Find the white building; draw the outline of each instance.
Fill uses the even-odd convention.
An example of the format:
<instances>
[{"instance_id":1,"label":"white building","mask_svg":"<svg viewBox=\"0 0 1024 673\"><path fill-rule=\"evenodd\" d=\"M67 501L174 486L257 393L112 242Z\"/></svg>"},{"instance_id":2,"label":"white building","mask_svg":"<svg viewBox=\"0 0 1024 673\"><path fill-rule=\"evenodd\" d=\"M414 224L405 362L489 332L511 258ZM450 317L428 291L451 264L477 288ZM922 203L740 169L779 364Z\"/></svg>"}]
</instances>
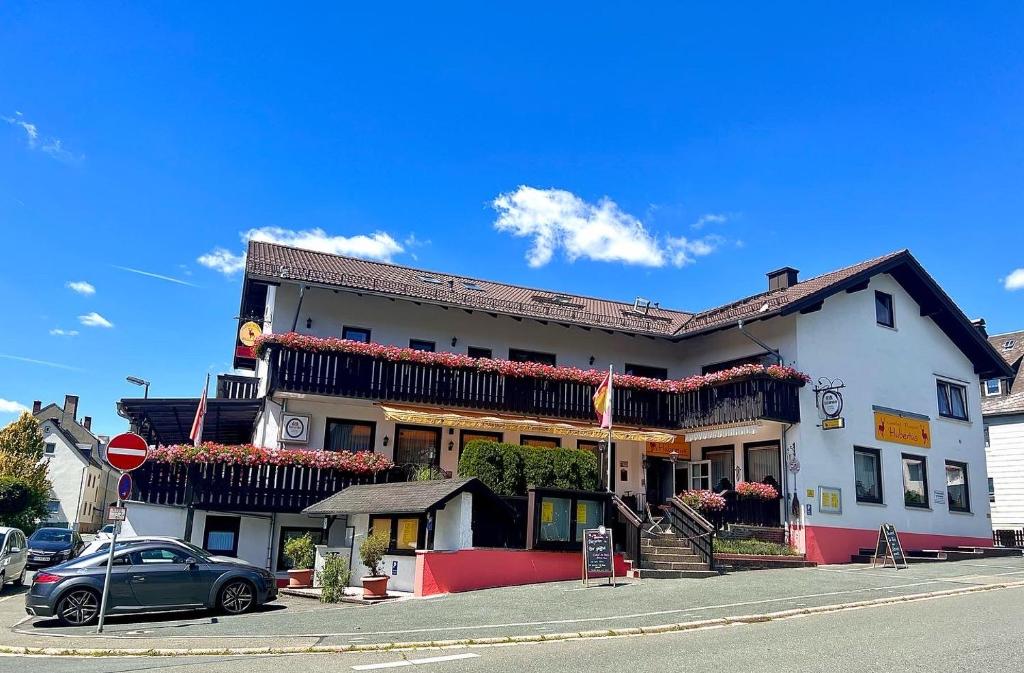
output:
<instances>
[{"instance_id":1,"label":"white building","mask_svg":"<svg viewBox=\"0 0 1024 673\"><path fill-rule=\"evenodd\" d=\"M83 532L92 532L102 526L105 507L114 497L113 492L116 487L111 470L100 455L106 440L91 433L91 417L86 416L79 422L77 418L78 396L66 395L63 408L53 403L43 407L39 401L34 401L33 414L39 423L44 443L44 459L48 463L47 474L52 486L47 519L43 521L42 525L66 527Z\"/></svg>"},{"instance_id":2,"label":"white building","mask_svg":"<svg viewBox=\"0 0 1024 673\"><path fill-rule=\"evenodd\" d=\"M341 339L469 356L625 373L649 379L677 379L723 371L743 364L784 364L810 376L809 385L761 374L678 394L619 388L611 487L634 503L660 502L676 491L767 479L777 483L786 503L770 514L812 561L842 562L863 547L872 547L881 522L894 522L909 549L991 544L979 377L1008 376L1006 363L907 250L802 281L789 266L768 274L768 287L728 305L694 313L670 310L649 303L602 300L253 242L249 247L235 366L255 369L260 405L249 418L254 443L261 446L380 452L401 465L431 464L457 477L460 449L470 438L495 438L507 442L599 450L589 399L593 386L468 373L375 357L331 352L328 342L278 343L257 361L248 345L253 332ZM319 536L318 522L273 513L261 516L266 563L277 564L281 538L307 530ZM845 426L823 430L819 394L831 383L842 398L842 409L828 408ZM144 404L123 400L124 413L139 425ZM149 429L160 440L159 424L151 414Z\"/></svg>"},{"instance_id":3,"label":"white building","mask_svg":"<svg viewBox=\"0 0 1024 673\"><path fill-rule=\"evenodd\" d=\"M986 451L988 459L988 490L992 513L993 529L1024 529L1024 372L1020 366L1024 357L1024 331L989 336L989 341L1012 369L1012 376L988 378L982 382L982 406L986 430Z\"/></svg>"}]
</instances>

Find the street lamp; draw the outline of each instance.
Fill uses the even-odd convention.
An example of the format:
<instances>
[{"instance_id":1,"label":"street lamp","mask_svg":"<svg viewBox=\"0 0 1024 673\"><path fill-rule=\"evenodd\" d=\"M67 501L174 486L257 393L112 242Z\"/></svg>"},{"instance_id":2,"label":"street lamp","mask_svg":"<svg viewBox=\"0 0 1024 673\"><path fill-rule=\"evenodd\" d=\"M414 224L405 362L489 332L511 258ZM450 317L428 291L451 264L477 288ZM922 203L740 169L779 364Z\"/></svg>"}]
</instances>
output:
<instances>
[{"instance_id":1,"label":"street lamp","mask_svg":"<svg viewBox=\"0 0 1024 673\"><path fill-rule=\"evenodd\" d=\"M144 398L148 399L148 393L150 382L137 377L131 376L127 376L126 379L128 382L138 386L144 386Z\"/></svg>"},{"instance_id":2,"label":"street lamp","mask_svg":"<svg viewBox=\"0 0 1024 673\"><path fill-rule=\"evenodd\" d=\"M676 486L676 465L678 458L678 454L676 450L673 450L670 454L670 460L672 468L672 491L671 496L674 497L677 495Z\"/></svg>"}]
</instances>

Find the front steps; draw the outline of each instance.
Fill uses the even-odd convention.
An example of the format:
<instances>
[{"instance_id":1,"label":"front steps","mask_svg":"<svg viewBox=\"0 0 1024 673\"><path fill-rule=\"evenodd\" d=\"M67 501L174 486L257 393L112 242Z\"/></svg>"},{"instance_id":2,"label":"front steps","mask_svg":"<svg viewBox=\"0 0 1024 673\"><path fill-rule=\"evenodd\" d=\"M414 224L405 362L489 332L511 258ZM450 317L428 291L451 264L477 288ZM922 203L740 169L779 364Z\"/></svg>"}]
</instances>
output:
<instances>
[{"instance_id":1,"label":"front steps","mask_svg":"<svg viewBox=\"0 0 1024 673\"><path fill-rule=\"evenodd\" d=\"M701 561L700 557L694 553L688 542L673 533L644 533L641 543L641 563L643 567L632 567L628 572L628 577L641 578L703 578L719 575L716 571L710 570L707 563ZM630 560L631 567L637 565Z\"/></svg>"},{"instance_id":2,"label":"front steps","mask_svg":"<svg viewBox=\"0 0 1024 673\"><path fill-rule=\"evenodd\" d=\"M908 563L926 563L967 560L986 558L1013 557L1019 557L1023 554L1021 548L983 547L967 547L947 546L937 550L905 550L905 556ZM871 563L875 550L871 548L860 548L857 554L851 556L851 563Z\"/></svg>"}]
</instances>

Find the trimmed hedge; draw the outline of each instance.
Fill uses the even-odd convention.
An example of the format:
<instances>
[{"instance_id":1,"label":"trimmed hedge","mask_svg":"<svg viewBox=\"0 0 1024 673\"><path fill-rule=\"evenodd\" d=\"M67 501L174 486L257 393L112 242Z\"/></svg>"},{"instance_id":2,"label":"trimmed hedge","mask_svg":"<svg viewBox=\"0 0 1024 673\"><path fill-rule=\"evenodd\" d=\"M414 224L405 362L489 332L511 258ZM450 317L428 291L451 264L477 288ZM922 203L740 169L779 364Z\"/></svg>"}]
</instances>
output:
<instances>
[{"instance_id":1,"label":"trimmed hedge","mask_svg":"<svg viewBox=\"0 0 1024 673\"><path fill-rule=\"evenodd\" d=\"M459 464L458 473L460 477L477 477L496 493L503 496L524 496L529 486L587 490L597 490L599 467L597 457L591 452L579 449L530 447L484 440L473 440L465 446Z\"/></svg>"}]
</instances>

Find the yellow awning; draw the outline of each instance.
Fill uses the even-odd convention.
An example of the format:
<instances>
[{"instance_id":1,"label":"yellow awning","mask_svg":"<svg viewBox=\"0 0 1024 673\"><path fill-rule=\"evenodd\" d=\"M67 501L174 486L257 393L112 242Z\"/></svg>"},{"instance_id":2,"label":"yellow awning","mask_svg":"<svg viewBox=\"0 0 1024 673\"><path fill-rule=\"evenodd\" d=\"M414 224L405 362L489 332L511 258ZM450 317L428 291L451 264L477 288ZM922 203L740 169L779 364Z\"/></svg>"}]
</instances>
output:
<instances>
[{"instance_id":1,"label":"yellow awning","mask_svg":"<svg viewBox=\"0 0 1024 673\"><path fill-rule=\"evenodd\" d=\"M470 412L441 412L418 407L411 407L380 405L387 419L402 423L482 430L513 431L532 433L540 433L600 440L607 438L607 430L597 427L564 422L507 417ZM671 443L677 436L669 433L625 428L612 429L613 440L661 443Z\"/></svg>"}]
</instances>

